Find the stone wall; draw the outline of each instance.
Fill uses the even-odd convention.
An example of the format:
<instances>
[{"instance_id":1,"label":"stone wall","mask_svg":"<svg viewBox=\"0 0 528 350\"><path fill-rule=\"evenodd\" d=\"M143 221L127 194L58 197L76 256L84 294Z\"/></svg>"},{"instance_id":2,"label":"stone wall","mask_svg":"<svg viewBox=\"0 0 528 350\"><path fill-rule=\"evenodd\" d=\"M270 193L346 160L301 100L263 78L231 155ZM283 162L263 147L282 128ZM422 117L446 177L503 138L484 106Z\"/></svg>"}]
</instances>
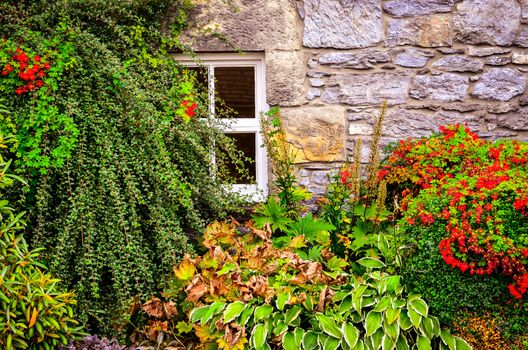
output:
<instances>
[{"instance_id":1,"label":"stone wall","mask_svg":"<svg viewBox=\"0 0 528 350\"><path fill-rule=\"evenodd\" d=\"M382 101L387 100L390 106L383 134L383 144L403 138L424 136L446 124L464 123L484 138L512 137L528 140L528 95L526 91L528 63L528 0L230 0L211 0L197 5L194 26L188 33L186 42L197 51L233 51L233 45L243 50L265 52L267 75L267 98L269 104L281 106L290 141L299 150L300 182L314 192L321 192L327 182L327 173L346 160L352 152L354 142L359 139L369 140L373 120Z\"/></svg>"}]
</instances>

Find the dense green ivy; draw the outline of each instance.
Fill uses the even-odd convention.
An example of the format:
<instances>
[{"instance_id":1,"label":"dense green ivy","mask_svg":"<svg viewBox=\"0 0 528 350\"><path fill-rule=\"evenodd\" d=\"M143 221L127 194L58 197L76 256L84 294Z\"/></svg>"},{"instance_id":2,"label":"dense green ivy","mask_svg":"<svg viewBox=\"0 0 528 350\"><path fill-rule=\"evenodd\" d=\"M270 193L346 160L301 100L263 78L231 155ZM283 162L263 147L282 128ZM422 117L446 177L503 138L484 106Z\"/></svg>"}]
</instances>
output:
<instances>
[{"instance_id":1,"label":"dense green ivy","mask_svg":"<svg viewBox=\"0 0 528 350\"><path fill-rule=\"evenodd\" d=\"M54 274L76 291L83 320L92 327L91 331L110 333L119 325L126 325L127 315L125 311L133 297L150 295L156 291L164 277L184 254L193 251L187 236L203 227L207 220L231 208L234 200L222 187L227 172L217 168L216 176L211 176L211 151L214 144L217 157L223 159L236 154L232 142L208 122L200 121L199 116L207 117L206 94L195 91L191 74L178 66L166 51L178 44L177 31L185 26L185 3L166 0L106 1L98 0L13 0L0 3L0 70L13 60L14 50L26 52L29 60L50 62L43 86L28 88L26 92L15 91L21 77L8 72L0 78L0 96L14 113L10 119L1 119L2 132L15 132L19 145L11 149L18 157L17 165L30 185L20 205L30 211L28 237L32 245L46 248L42 254ZM197 103L196 115L189 123L182 120L182 101Z\"/></svg>"}]
</instances>

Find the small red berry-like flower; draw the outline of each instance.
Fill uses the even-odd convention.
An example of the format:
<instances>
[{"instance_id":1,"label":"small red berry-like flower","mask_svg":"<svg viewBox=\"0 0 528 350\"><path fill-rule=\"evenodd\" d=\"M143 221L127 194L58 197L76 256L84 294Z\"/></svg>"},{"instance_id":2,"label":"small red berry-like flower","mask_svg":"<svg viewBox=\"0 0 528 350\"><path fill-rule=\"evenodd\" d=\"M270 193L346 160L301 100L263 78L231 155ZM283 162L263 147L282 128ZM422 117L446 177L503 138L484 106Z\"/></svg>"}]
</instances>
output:
<instances>
[{"instance_id":1,"label":"small red berry-like flower","mask_svg":"<svg viewBox=\"0 0 528 350\"><path fill-rule=\"evenodd\" d=\"M20 95L26 92L27 92L27 87L25 86L19 86L15 91L16 94Z\"/></svg>"}]
</instances>

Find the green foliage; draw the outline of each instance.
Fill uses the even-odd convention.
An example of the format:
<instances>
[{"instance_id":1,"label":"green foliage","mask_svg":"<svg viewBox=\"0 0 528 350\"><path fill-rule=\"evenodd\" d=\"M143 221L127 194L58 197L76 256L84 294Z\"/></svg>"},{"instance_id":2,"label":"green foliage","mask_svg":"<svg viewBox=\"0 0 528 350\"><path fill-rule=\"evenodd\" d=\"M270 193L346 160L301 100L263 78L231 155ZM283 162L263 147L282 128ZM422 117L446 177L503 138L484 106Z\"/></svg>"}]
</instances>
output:
<instances>
[{"instance_id":1,"label":"green foliage","mask_svg":"<svg viewBox=\"0 0 528 350\"><path fill-rule=\"evenodd\" d=\"M21 94L16 93L17 76L10 74L0 76L0 96L14 113L9 119L2 112L1 129L15 131L19 145L11 150L18 155L17 168L28 180L29 186L20 205L32 209L27 231L28 241L34 246L44 246L42 256L48 263L51 271L61 279L63 286L76 289L82 321L101 334L124 331L129 319L127 308L131 299L139 295L145 297L160 289L163 279L186 252L193 252L187 236L202 230L207 220L235 208L236 197L226 192L221 185L226 182L226 169L218 168L215 176L211 176L211 154L213 147L217 157L232 158L237 155L232 141L221 133L213 120L207 120L207 94L194 88L196 79L189 71L179 66L167 52L178 44L177 31L185 27L186 2L163 0L117 1L88 0L46 1L20 0L1 3L0 44L0 65L12 60L9 51L20 47L33 62L37 54L50 65L41 88Z\"/></svg>"},{"instance_id":2,"label":"green foliage","mask_svg":"<svg viewBox=\"0 0 528 350\"><path fill-rule=\"evenodd\" d=\"M184 260L175 271L183 280L188 299L195 305L189 315L189 322L194 324L196 340L207 347L222 349L269 349L273 348L298 349L368 349L388 348L409 349L416 345L420 348L453 349L468 346L462 339L451 336L448 331L441 329L437 318L428 314L428 305L417 295L404 296L399 275L391 275L378 270L385 267L385 263L375 258L363 258L357 262L363 267L363 273L356 276L349 276L342 270L347 264L336 257L328 257L328 263L324 266L317 262L301 259L287 248L273 249L268 233L248 227L250 232L244 235L238 234L236 228L225 224L216 223L206 231L206 247L211 251L201 258ZM232 261L236 261L228 274L223 273L225 265ZM211 283L215 288L203 288Z\"/></svg>"},{"instance_id":3,"label":"green foliage","mask_svg":"<svg viewBox=\"0 0 528 350\"><path fill-rule=\"evenodd\" d=\"M528 197L526 190L528 145L519 141L501 140L494 142L485 141L464 127L457 125L441 128L441 133L418 140L401 141L394 149L381 169L380 174L403 198L400 204L405 211L401 224L404 230L401 238L406 248L404 254L403 275L411 291L421 293L431 304L432 308L444 322L451 322L461 310L466 309L477 314L488 310L504 314L510 324L505 331L514 333L526 327L527 322L525 305L516 301L522 299L528 288L528 243L526 230Z\"/></svg>"},{"instance_id":4,"label":"green foliage","mask_svg":"<svg viewBox=\"0 0 528 350\"><path fill-rule=\"evenodd\" d=\"M5 200L6 189L13 185L13 180L18 178L7 173L11 162L5 162L0 154L0 167L3 169L0 178L0 346L5 350L18 349L53 349L61 345L66 345L70 339L77 337L81 334L73 315L73 307L76 303L73 293L62 291L58 286L58 280L45 271L46 267L38 262L38 250L30 250L23 236L19 232L24 229L25 225L22 219L25 215L25 211L17 214L9 205L9 201ZM4 140L0 140L0 147L5 147Z\"/></svg>"}]
</instances>

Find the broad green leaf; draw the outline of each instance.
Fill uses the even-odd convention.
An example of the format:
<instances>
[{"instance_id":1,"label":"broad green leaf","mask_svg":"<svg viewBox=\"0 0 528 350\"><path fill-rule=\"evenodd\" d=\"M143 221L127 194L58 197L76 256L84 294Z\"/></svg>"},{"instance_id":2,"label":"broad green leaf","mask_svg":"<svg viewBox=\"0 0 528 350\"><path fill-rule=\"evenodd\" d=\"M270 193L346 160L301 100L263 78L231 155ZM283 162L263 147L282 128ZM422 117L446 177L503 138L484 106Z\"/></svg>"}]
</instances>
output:
<instances>
[{"instance_id":1,"label":"broad green leaf","mask_svg":"<svg viewBox=\"0 0 528 350\"><path fill-rule=\"evenodd\" d=\"M359 332L357 328L351 323L346 322L348 323L343 323L342 330L345 342L347 343L350 348L354 348L357 343L359 336Z\"/></svg>"},{"instance_id":2,"label":"broad green leaf","mask_svg":"<svg viewBox=\"0 0 528 350\"><path fill-rule=\"evenodd\" d=\"M352 290L341 290L334 295L332 299L334 302L338 302L344 300L346 297L351 295L352 294Z\"/></svg>"},{"instance_id":3,"label":"broad green leaf","mask_svg":"<svg viewBox=\"0 0 528 350\"><path fill-rule=\"evenodd\" d=\"M381 326L382 322L382 318L380 313L372 311L370 311L367 315L365 319L365 322L366 336L370 336L371 335Z\"/></svg>"},{"instance_id":4,"label":"broad green leaf","mask_svg":"<svg viewBox=\"0 0 528 350\"><path fill-rule=\"evenodd\" d=\"M312 350L316 348L317 346L317 341L318 337L317 334L312 331L309 331L304 334L302 341L303 349L306 350Z\"/></svg>"},{"instance_id":5,"label":"broad green leaf","mask_svg":"<svg viewBox=\"0 0 528 350\"><path fill-rule=\"evenodd\" d=\"M433 324L433 335L437 337L440 336L441 328L440 329L440 324L438 318L437 318L433 316L427 316L432 320Z\"/></svg>"},{"instance_id":6,"label":"broad green leaf","mask_svg":"<svg viewBox=\"0 0 528 350\"><path fill-rule=\"evenodd\" d=\"M240 315L244 310L245 309L247 304L244 303L240 301L236 301L228 305L224 311L223 316L223 322L226 323L230 322Z\"/></svg>"},{"instance_id":7,"label":"broad green leaf","mask_svg":"<svg viewBox=\"0 0 528 350\"><path fill-rule=\"evenodd\" d=\"M210 306L209 305L193 309L190 314L190 318L191 322L195 323L199 321L205 313L209 310Z\"/></svg>"},{"instance_id":8,"label":"broad green leaf","mask_svg":"<svg viewBox=\"0 0 528 350\"><path fill-rule=\"evenodd\" d=\"M295 345L296 343L297 348L301 348L302 340L304 336L305 333L303 329L299 327L296 327L294 331Z\"/></svg>"},{"instance_id":9,"label":"broad green leaf","mask_svg":"<svg viewBox=\"0 0 528 350\"><path fill-rule=\"evenodd\" d=\"M408 308L408 315L412 323L416 329L419 329L421 322L422 316L411 308Z\"/></svg>"},{"instance_id":10,"label":"broad green leaf","mask_svg":"<svg viewBox=\"0 0 528 350\"><path fill-rule=\"evenodd\" d=\"M429 340L431 340L433 336L433 321L428 317L422 317L422 320L419 328L422 334L422 335L426 336Z\"/></svg>"},{"instance_id":11,"label":"broad green leaf","mask_svg":"<svg viewBox=\"0 0 528 350\"><path fill-rule=\"evenodd\" d=\"M410 318L409 318L407 310L402 310L400 314L399 320L400 324L400 328L403 330L407 330L413 326L413 324Z\"/></svg>"},{"instance_id":12,"label":"broad green leaf","mask_svg":"<svg viewBox=\"0 0 528 350\"><path fill-rule=\"evenodd\" d=\"M303 302L303 306L309 311L313 311L314 306L312 296L309 294L308 294Z\"/></svg>"},{"instance_id":13,"label":"broad green leaf","mask_svg":"<svg viewBox=\"0 0 528 350\"><path fill-rule=\"evenodd\" d=\"M290 293L283 293L278 295L276 303L278 309L282 311L287 303L290 299L291 297Z\"/></svg>"},{"instance_id":14,"label":"broad green leaf","mask_svg":"<svg viewBox=\"0 0 528 350\"><path fill-rule=\"evenodd\" d=\"M457 337L454 337L454 338L456 342L456 350L472 350L472 348L466 341L461 338Z\"/></svg>"},{"instance_id":15,"label":"broad green leaf","mask_svg":"<svg viewBox=\"0 0 528 350\"><path fill-rule=\"evenodd\" d=\"M251 341L254 347L258 350L263 349L266 343L267 336L268 332L268 327L264 324L260 323L255 326L251 334Z\"/></svg>"},{"instance_id":16,"label":"broad green leaf","mask_svg":"<svg viewBox=\"0 0 528 350\"><path fill-rule=\"evenodd\" d=\"M395 309L392 307L388 307L385 311L385 315L386 321L390 324L391 324L397 320L400 316L401 309Z\"/></svg>"},{"instance_id":17,"label":"broad green leaf","mask_svg":"<svg viewBox=\"0 0 528 350\"><path fill-rule=\"evenodd\" d=\"M386 308L392 304L392 299L388 296L384 296L384 297L380 299L373 310L373 311L377 312L381 312L385 310Z\"/></svg>"},{"instance_id":18,"label":"broad green leaf","mask_svg":"<svg viewBox=\"0 0 528 350\"><path fill-rule=\"evenodd\" d=\"M381 347L384 335L384 334L382 329L378 329L375 333L365 339L369 342L370 342L372 350L373 349L378 349Z\"/></svg>"},{"instance_id":19,"label":"broad green leaf","mask_svg":"<svg viewBox=\"0 0 528 350\"><path fill-rule=\"evenodd\" d=\"M298 318L302 310L302 308L296 305L290 309L286 311L286 315L285 322L288 326L289 325L295 320Z\"/></svg>"},{"instance_id":20,"label":"broad green leaf","mask_svg":"<svg viewBox=\"0 0 528 350\"><path fill-rule=\"evenodd\" d=\"M389 324L386 319L383 323L383 329L386 335L388 335L392 340L396 341L400 333L400 327L397 321L390 324Z\"/></svg>"},{"instance_id":21,"label":"broad green leaf","mask_svg":"<svg viewBox=\"0 0 528 350\"><path fill-rule=\"evenodd\" d=\"M300 347L296 344L294 335L292 332L288 332L284 335L283 340L283 348L286 350L298 350L299 348Z\"/></svg>"},{"instance_id":22,"label":"broad green leaf","mask_svg":"<svg viewBox=\"0 0 528 350\"><path fill-rule=\"evenodd\" d=\"M223 302L213 302L210 306L209 310L201 317L201 324L203 325L209 322L213 317L214 316L219 313L223 310L226 304Z\"/></svg>"},{"instance_id":23,"label":"broad green leaf","mask_svg":"<svg viewBox=\"0 0 528 350\"><path fill-rule=\"evenodd\" d=\"M273 334L277 336L287 331L289 326L282 321L279 321L273 328Z\"/></svg>"},{"instance_id":24,"label":"broad green leaf","mask_svg":"<svg viewBox=\"0 0 528 350\"><path fill-rule=\"evenodd\" d=\"M255 308L254 316L254 320L256 323L260 321L261 320L265 319L271 314L273 310L272 306L268 304L264 304Z\"/></svg>"},{"instance_id":25,"label":"broad green leaf","mask_svg":"<svg viewBox=\"0 0 528 350\"><path fill-rule=\"evenodd\" d=\"M364 343L363 340L359 339L356 345L353 349L354 350L365 350L366 348Z\"/></svg>"},{"instance_id":26,"label":"broad green leaf","mask_svg":"<svg viewBox=\"0 0 528 350\"><path fill-rule=\"evenodd\" d=\"M417 340L417 349L420 350L432 350L431 347L430 340L424 336L422 335L418 335Z\"/></svg>"},{"instance_id":27,"label":"broad green leaf","mask_svg":"<svg viewBox=\"0 0 528 350\"><path fill-rule=\"evenodd\" d=\"M396 343L396 349L399 350L409 350L410 348L407 340L405 336L401 335L403 336L398 337L398 339Z\"/></svg>"},{"instance_id":28,"label":"broad green leaf","mask_svg":"<svg viewBox=\"0 0 528 350\"><path fill-rule=\"evenodd\" d=\"M333 319L323 314L319 313L315 315L319 323L322 330L333 337L340 339L342 335L340 328L338 327Z\"/></svg>"},{"instance_id":29,"label":"broad green leaf","mask_svg":"<svg viewBox=\"0 0 528 350\"><path fill-rule=\"evenodd\" d=\"M339 348L340 344L340 340L332 337L328 337L324 345L324 350L335 350Z\"/></svg>"},{"instance_id":30,"label":"broad green leaf","mask_svg":"<svg viewBox=\"0 0 528 350\"><path fill-rule=\"evenodd\" d=\"M253 306L247 307L246 307L242 313L238 322L237 323L241 326L245 326L249 320L251 316L252 316L255 309L255 306L251 305Z\"/></svg>"},{"instance_id":31,"label":"broad green leaf","mask_svg":"<svg viewBox=\"0 0 528 350\"><path fill-rule=\"evenodd\" d=\"M395 292L400 285L400 276L396 275L397 276L390 276L385 279L387 284L386 288L386 292Z\"/></svg>"},{"instance_id":32,"label":"broad green leaf","mask_svg":"<svg viewBox=\"0 0 528 350\"><path fill-rule=\"evenodd\" d=\"M381 268L386 266L383 262L378 259L369 257L367 257L357 260L357 264L358 263L363 266L369 268Z\"/></svg>"},{"instance_id":33,"label":"broad green leaf","mask_svg":"<svg viewBox=\"0 0 528 350\"><path fill-rule=\"evenodd\" d=\"M235 264L230 262L231 263L225 263L222 267L217 273L218 276L221 276L226 274L234 270L235 270L236 266Z\"/></svg>"},{"instance_id":34,"label":"broad green leaf","mask_svg":"<svg viewBox=\"0 0 528 350\"><path fill-rule=\"evenodd\" d=\"M383 336L382 345L382 350L391 350L395 348L395 341L390 337L386 335Z\"/></svg>"},{"instance_id":35,"label":"broad green leaf","mask_svg":"<svg viewBox=\"0 0 528 350\"><path fill-rule=\"evenodd\" d=\"M343 314L344 313L348 311L349 311L352 306L352 297L350 296L348 296L340 303L339 308L339 313Z\"/></svg>"},{"instance_id":36,"label":"broad green leaf","mask_svg":"<svg viewBox=\"0 0 528 350\"><path fill-rule=\"evenodd\" d=\"M440 335L441 339L446 346L451 350L455 350L456 348L456 342L455 338L451 335L449 330L443 329L442 328Z\"/></svg>"},{"instance_id":37,"label":"broad green leaf","mask_svg":"<svg viewBox=\"0 0 528 350\"><path fill-rule=\"evenodd\" d=\"M409 307L415 310L416 312L425 317L427 317L428 313L428 307L426 303L423 299L419 298L420 299L410 300L409 303Z\"/></svg>"},{"instance_id":38,"label":"broad green leaf","mask_svg":"<svg viewBox=\"0 0 528 350\"><path fill-rule=\"evenodd\" d=\"M389 255L390 252L389 243L385 234L381 233L379 234L378 235L378 248L384 257L390 256Z\"/></svg>"}]
</instances>

